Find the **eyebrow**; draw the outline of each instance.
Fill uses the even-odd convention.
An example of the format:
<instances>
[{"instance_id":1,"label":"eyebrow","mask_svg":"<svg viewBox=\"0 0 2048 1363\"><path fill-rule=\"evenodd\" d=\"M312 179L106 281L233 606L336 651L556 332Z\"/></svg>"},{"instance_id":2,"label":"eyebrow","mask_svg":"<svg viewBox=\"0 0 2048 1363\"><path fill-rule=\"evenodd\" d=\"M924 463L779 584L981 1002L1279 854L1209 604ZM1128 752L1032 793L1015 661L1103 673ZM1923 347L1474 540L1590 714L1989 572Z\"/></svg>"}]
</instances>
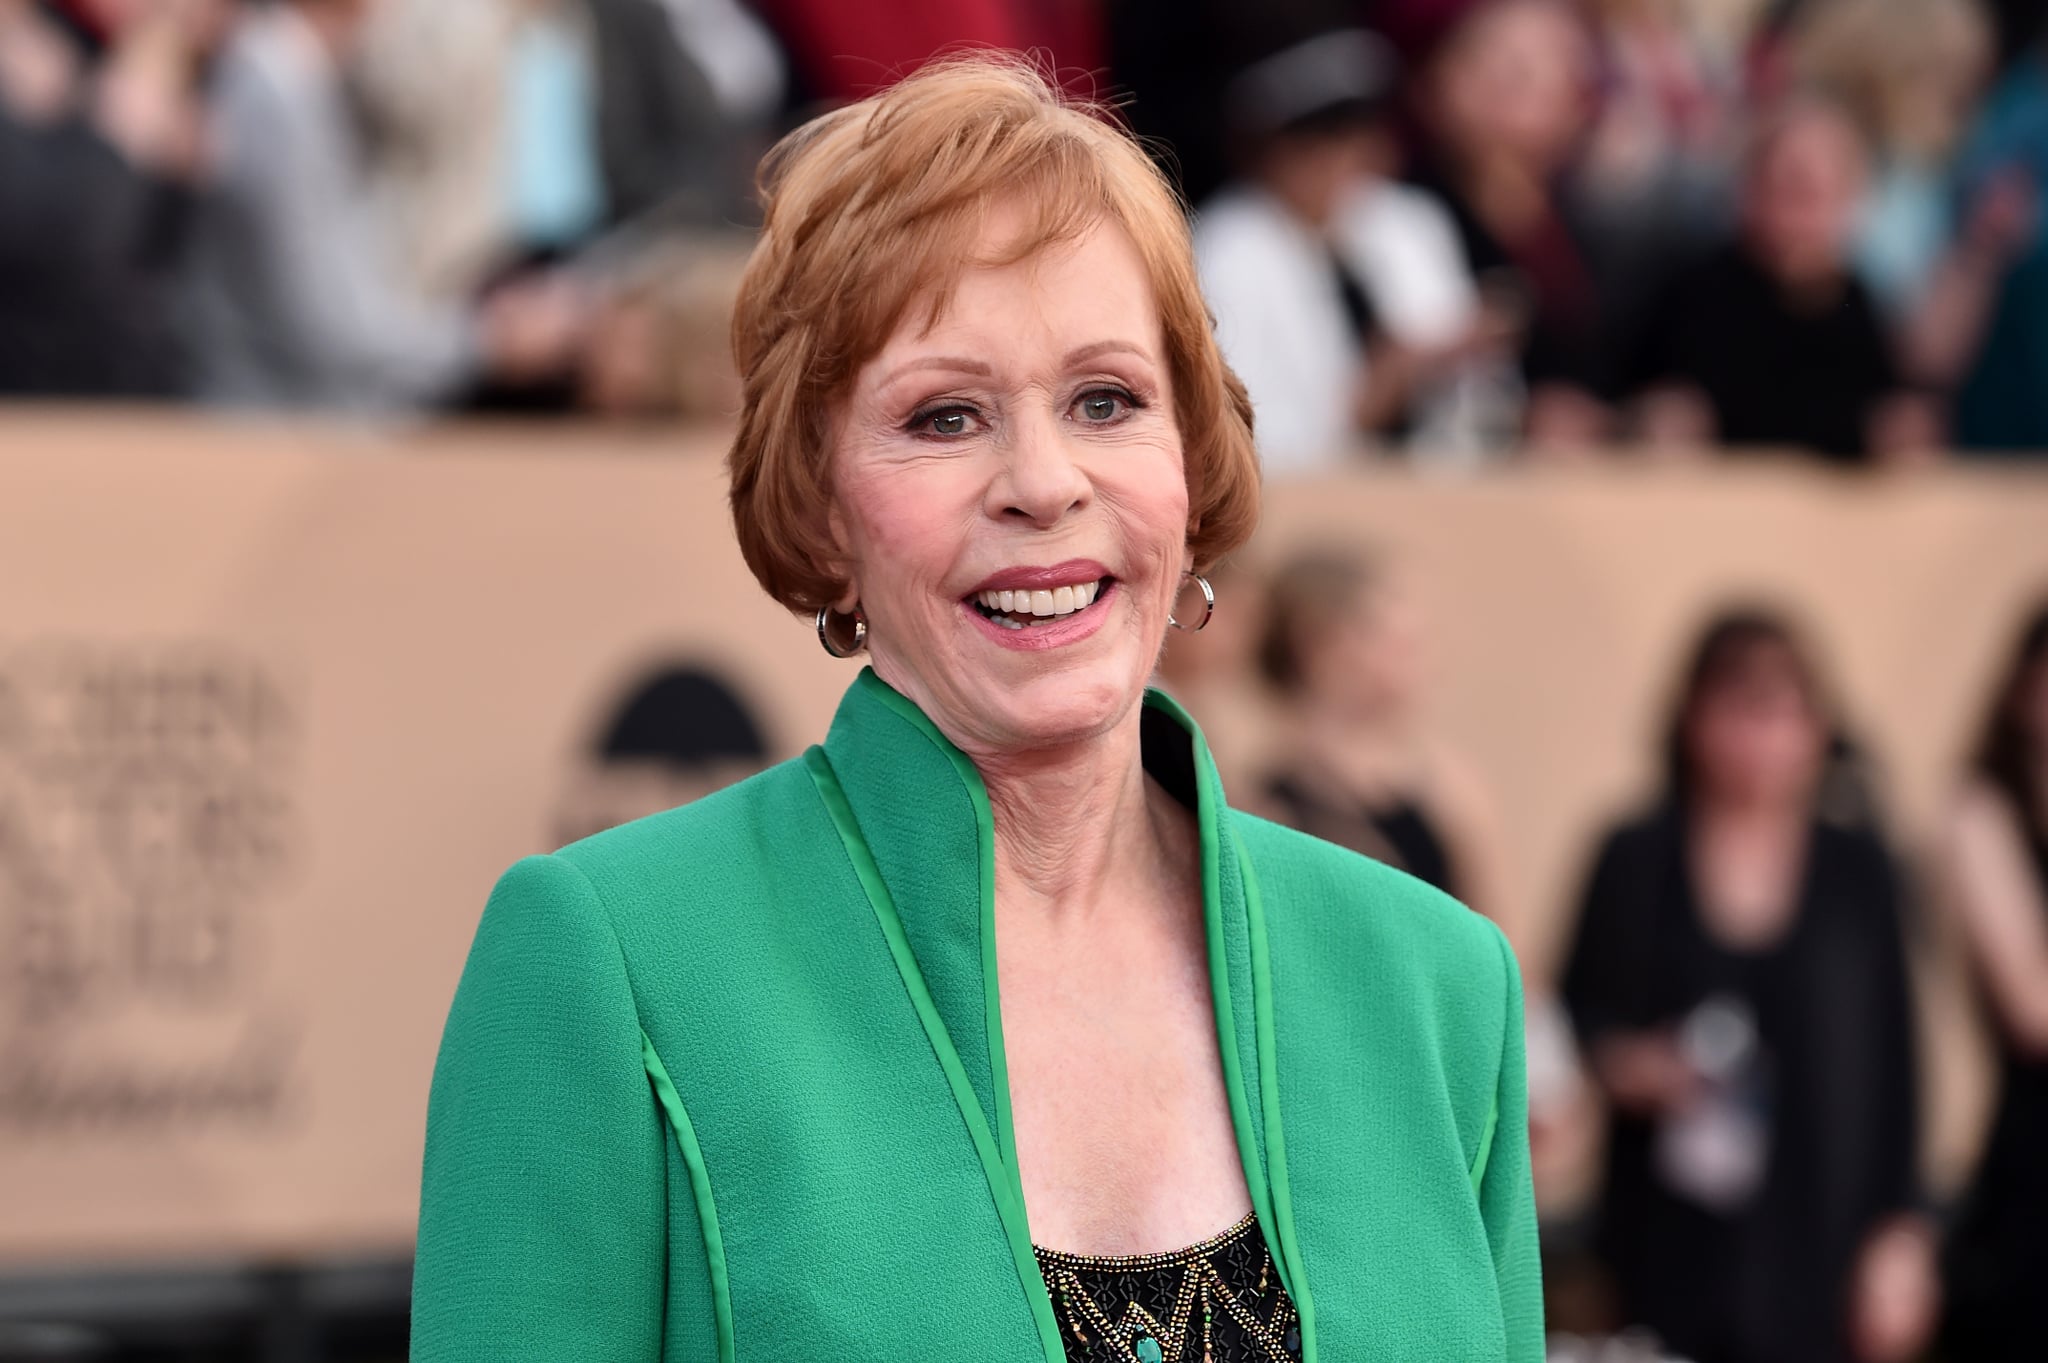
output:
<instances>
[{"instance_id":1,"label":"eyebrow","mask_svg":"<svg viewBox=\"0 0 2048 1363\"><path fill-rule=\"evenodd\" d=\"M907 361L891 370L882 378L880 386L888 387L907 374L928 370L966 374L983 377L993 376L992 366L982 361L960 356L922 356ZM1062 359L1062 368L1069 368L1109 353L1125 353L1152 363L1151 352L1139 343L1117 339L1108 339L1087 344L1068 352Z\"/></svg>"},{"instance_id":2,"label":"eyebrow","mask_svg":"<svg viewBox=\"0 0 2048 1363\"><path fill-rule=\"evenodd\" d=\"M1109 353L1126 353L1151 363L1152 356L1149 350L1138 343L1117 339L1112 339L1095 342L1078 348L1064 356L1063 365L1069 367Z\"/></svg>"},{"instance_id":3,"label":"eyebrow","mask_svg":"<svg viewBox=\"0 0 2048 1363\"><path fill-rule=\"evenodd\" d=\"M907 374L919 371L930 370L968 374L986 377L993 375L993 369L984 362L962 357L944 356L921 356L905 362L892 369L882 378L880 387L888 387Z\"/></svg>"}]
</instances>

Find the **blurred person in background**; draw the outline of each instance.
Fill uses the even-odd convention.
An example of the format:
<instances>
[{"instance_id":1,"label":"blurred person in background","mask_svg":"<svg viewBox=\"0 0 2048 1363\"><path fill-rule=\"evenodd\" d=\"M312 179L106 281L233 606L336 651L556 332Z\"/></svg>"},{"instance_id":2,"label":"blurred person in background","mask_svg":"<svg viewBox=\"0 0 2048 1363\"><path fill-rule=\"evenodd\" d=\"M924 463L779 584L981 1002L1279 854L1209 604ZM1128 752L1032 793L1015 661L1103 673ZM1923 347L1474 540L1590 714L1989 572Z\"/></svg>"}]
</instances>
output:
<instances>
[{"instance_id":1,"label":"blurred person in background","mask_svg":"<svg viewBox=\"0 0 2048 1363\"><path fill-rule=\"evenodd\" d=\"M1749 54L1764 11L1764 0L1594 0L1586 6L1596 45L1596 113L1570 173L1570 196L1610 337L1630 336L1673 271L1725 235L1732 218L1746 102L1752 95Z\"/></svg>"},{"instance_id":2,"label":"blurred person in background","mask_svg":"<svg viewBox=\"0 0 2048 1363\"><path fill-rule=\"evenodd\" d=\"M2040 271L2019 268L2035 234L2035 170L2000 146L1994 115L1973 146L1967 144L1994 60L1992 24L1980 0L1817 0L1796 13L1790 30L1794 64L1800 78L1840 100L1873 147L1874 178L1857 238L1856 265L1888 315L1906 377L1925 390L1950 399L1979 371L1960 401L1958 435L1963 444L2023 444L2048 439L2048 425L2028 417L2043 410L2030 331L2043 299L2028 286ZM2008 283L2015 305L2004 306Z\"/></svg>"},{"instance_id":3,"label":"blurred person in background","mask_svg":"<svg viewBox=\"0 0 2048 1363\"><path fill-rule=\"evenodd\" d=\"M1460 899L1516 935L1492 794L1468 761L1431 731L1427 715L1429 676L1426 622L1419 602L1402 576L1354 549L1323 545L1295 553L1271 574L1257 666L1280 701L1280 734L1258 793L1264 812L1300 830L1398 867Z\"/></svg>"},{"instance_id":4,"label":"blurred person in background","mask_svg":"<svg viewBox=\"0 0 2048 1363\"><path fill-rule=\"evenodd\" d=\"M33 0L0 0L0 396L161 398L178 394L187 380L169 316L168 293L191 189L205 174L208 155L198 83L226 22L227 0L98 0L62 9Z\"/></svg>"},{"instance_id":5,"label":"blurred person in background","mask_svg":"<svg viewBox=\"0 0 2048 1363\"><path fill-rule=\"evenodd\" d=\"M1316 34L1247 65L1224 87L1223 104L1242 177L1202 206L1194 223L1197 257L1224 351L1252 394L1263 466L1268 476L1292 476L1341 468L1363 441L1404 441L1448 456L1506 442L1519 422L1518 395L1504 369L1511 328L1481 305L1449 215L1427 192L1395 182L1396 145L1388 114L1397 75L1392 50L1365 30L1337 29Z\"/></svg>"},{"instance_id":6,"label":"blurred person in background","mask_svg":"<svg viewBox=\"0 0 2048 1363\"><path fill-rule=\"evenodd\" d=\"M1950 347L1946 353L1959 375L1953 421L1958 445L1976 452L2021 452L2036 458L2048 443L2048 321L2048 214L2041 211L2042 190L2048 186L2048 36L2015 62L1990 93L1958 158L1957 177L1963 217L1971 226L1952 261Z\"/></svg>"},{"instance_id":7,"label":"blurred person in background","mask_svg":"<svg viewBox=\"0 0 2048 1363\"><path fill-rule=\"evenodd\" d=\"M637 251L606 275L593 308L585 340L575 360L573 399L577 412L599 419L638 421L729 421L742 405L741 385L726 338L750 244L737 234L666 234L660 245Z\"/></svg>"},{"instance_id":8,"label":"blurred person in background","mask_svg":"<svg viewBox=\"0 0 2048 1363\"><path fill-rule=\"evenodd\" d=\"M373 133L373 189L385 202L414 287L444 300L472 297L498 274L573 257L602 233L628 223L700 231L749 218L749 169L763 146L783 89L781 57L764 28L730 0L382 0L372 15L351 70Z\"/></svg>"},{"instance_id":9,"label":"blurred person in background","mask_svg":"<svg viewBox=\"0 0 2048 1363\"><path fill-rule=\"evenodd\" d=\"M1449 204L1471 268L1482 284L1519 301L1529 319L1520 356L1527 392L1523 431L1531 442L1546 449L1581 449L1611 434L1605 318L1579 222L1574 221L1565 194L1565 178L1580 148L1593 108L1594 49L1582 13L1566 0L1482 0L1454 23L1426 65L1415 92L1426 152L1416 178Z\"/></svg>"},{"instance_id":10,"label":"blurred person in background","mask_svg":"<svg viewBox=\"0 0 2048 1363\"><path fill-rule=\"evenodd\" d=\"M564 367L579 330L582 301L562 281L544 280L502 289L479 307L426 297L407 278L390 223L367 192L368 149L345 81L376 0L282 0L244 12L222 55L211 99L217 172L195 215L184 290L200 394L211 402L250 406L375 411L418 409L445 400L483 375L523 381L552 375Z\"/></svg>"},{"instance_id":11,"label":"blurred person in background","mask_svg":"<svg viewBox=\"0 0 2048 1363\"><path fill-rule=\"evenodd\" d=\"M2040 1357L2048 1328L2048 1097L2048 601L2042 602L2026 625L1992 695L1972 766L1948 814L1944 835L1945 900L1960 924L1993 1028L1998 1056L1998 1100L1987 1144L1949 1245L1947 1354L1959 1363L2011 1363Z\"/></svg>"},{"instance_id":12,"label":"blurred person in background","mask_svg":"<svg viewBox=\"0 0 2048 1363\"><path fill-rule=\"evenodd\" d=\"M1940 429L1931 402L1908 389L1882 317L1854 269L1852 245L1866 180L1865 152L1857 130L1838 107L1816 97L1797 97L1766 116L1754 135L1745 177L1741 229L1737 238L1679 275L1649 319L1637 360L1643 391L1636 410L1644 438L1666 449L1703 449L1712 445L1795 447L1841 462L1930 458Z\"/></svg>"},{"instance_id":13,"label":"blurred person in background","mask_svg":"<svg viewBox=\"0 0 2048 1363\"><path fill-rule=\"evenodd\" d=\"M1225 87L1249 65L1319 33L1370 26L1377 33L1383 7L1350 0L1121 0L1103 7L1107 58L1121 115L1190 205L1201 205L1244 171L1242 139L1230 127Z\"/></svg>"},{"instance_id":14,"label":"blurred person in background","mask_svg":"<svg viewBox=\"0 0 2048 1363\"><path fill-rule=\"evenodd\" d=\"M1982 0L1810 0L1794 12L1786 39L1791 70L1800 85L1825 95L1848 115L1869 147L1869 178L1853 243L1858 274L1890 316L1906 323L1921 303L1955 234L1951 181L1954 152L1971 119L1991 70L1993 34Z\"/></svg>"},{"instance_id":15,"label":"blurred person in background","mask_svg":"<svg viewBox=\"0 0 2048 1363\"><path fill-rule=\"evenodd\" d=\"M1472 762L1433 730L1428 711L1431 676L1427 621L1403 574L1357 549L1326 545L1290 555L1271 576L1255 662L1268 693L1262 767L1246 773L1253 807L1283 823L1405 870L1498 922L1513 942L1523 940L1524 924L1491 789ZM1585 1169L1598 1128L1567 1021L1553 993L1532 982L1525 1017L1531 1152L1538 1195Z\"/></svg>"},{"instance_id":16,"label":"blurred person in background","mask_svg":"<svg viewBox=\"0 0 2048 1363\"><path fill-rule=\"evenodd\" d=\"M1918 1214L1914 1016L1901 926L1902 879L1873 823L1839 824L1829 817L1833 711L1804 640L1774 612L1741 610L1714 619L1691 653L1665 740L1665 794L1654 808L1608 832L1595 860L1561 987L1594 1079L1610 1105L1610 1130L1596 1243L1626 1324L1651 1328L1672 1351L1697 1363L1825 1363L1911 1359L1927 1338L1937 1308L1932 1241Z\"/></svg>"}]
</instances>

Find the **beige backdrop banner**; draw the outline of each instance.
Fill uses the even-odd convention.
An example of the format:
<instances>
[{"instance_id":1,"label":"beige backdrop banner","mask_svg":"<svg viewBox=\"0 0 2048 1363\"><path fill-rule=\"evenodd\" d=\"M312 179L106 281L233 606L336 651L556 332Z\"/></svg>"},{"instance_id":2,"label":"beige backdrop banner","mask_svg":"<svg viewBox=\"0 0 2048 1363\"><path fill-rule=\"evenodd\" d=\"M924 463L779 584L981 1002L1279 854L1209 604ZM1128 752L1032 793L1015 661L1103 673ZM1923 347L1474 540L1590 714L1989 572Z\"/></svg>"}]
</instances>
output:
<instances>
[{"instance_id":1,"label":"beige backdrop banner","mask_svg":"<svg viewBox=\"0 0 2048 1363\"><path fill-rule=\"evenodd\" d=\"M0 416L0 1267L165 1255L285 1255L404 1251L411 1238L426 1091L440 1024L486 891L504 865L622 811L678 798L819 739L850 672L752 584L727 529L717 432L623 436L568 427L472 428L386 438L165 416ZM1254 562L1278 547L1337 536L1374 545L1407 567L1434 624L1439 723L1495 784L1523 906L1520 946L1532 976L1549 971L1588 838L1642 789L1670 668L1704 609L1727 596L1770 595L1811 618L1858 727L1882 759L1903 829L1926 828L2020 612L2048 583L2048 478L2013 471L1857 482L1794 468L1499 475L1471 484L1382 475L1274 491ZM1959 1042L1937 1064L1939 1155L1961 1159L1977 1094ZM661 735L650 696L726 719L705 732ZM667 743L696 754L682 772L641 755Z\"/></svg>"}]
</instances>

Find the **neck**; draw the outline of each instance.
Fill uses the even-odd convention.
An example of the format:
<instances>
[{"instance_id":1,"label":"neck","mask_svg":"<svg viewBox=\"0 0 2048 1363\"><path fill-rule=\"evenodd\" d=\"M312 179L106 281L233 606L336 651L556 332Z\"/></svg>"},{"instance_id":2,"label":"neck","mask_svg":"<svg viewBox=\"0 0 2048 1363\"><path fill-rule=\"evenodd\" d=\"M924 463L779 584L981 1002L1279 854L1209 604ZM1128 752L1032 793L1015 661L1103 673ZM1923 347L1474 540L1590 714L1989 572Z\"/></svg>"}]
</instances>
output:
<instances>
[{"instance_id":1,"label":"neck","mask_svg":"<svg viewBox=\"0 0 2048 1363\"><path fill-rule=\"evenodd\" d=\"M1817 309L1833 305L1844 287L1847 277L1838 260L1822 256L1774 250L1765 242L1759 241L1751 246L1752 256L1771 278L1784 296L1797 307Z\"/></svg>"},{"instance_id":2,"label":"neck","mask_svg":"<svg viewBox=\"0 0 2048 1363\"><path fill-rule=\"evenodd\" d=\"M1123 891L1152 880L1164 862L1171 829L1171 799L1154 790L1143 773L1139 740L1140 707L1136 708L1108 734L1057 748L1024 753L974 756L988 793L994 821L998 904L1036 915L1071 917L1123 899Z\"/></svg>"},{"instance_id":3,"label":"neck","mask_svg":"<svg viewBox=\"0 0 2048 1363\"><path fill-rule=\"evenodd\" d=\"M1516 156L1502 152L1481 152L1465 161L1463 178L1472 204L1488 221L1493 230L1515 234L1542 215L1546 205L1548 192L1546 180L1537 169Z\"/></svg>"}]
</instances>

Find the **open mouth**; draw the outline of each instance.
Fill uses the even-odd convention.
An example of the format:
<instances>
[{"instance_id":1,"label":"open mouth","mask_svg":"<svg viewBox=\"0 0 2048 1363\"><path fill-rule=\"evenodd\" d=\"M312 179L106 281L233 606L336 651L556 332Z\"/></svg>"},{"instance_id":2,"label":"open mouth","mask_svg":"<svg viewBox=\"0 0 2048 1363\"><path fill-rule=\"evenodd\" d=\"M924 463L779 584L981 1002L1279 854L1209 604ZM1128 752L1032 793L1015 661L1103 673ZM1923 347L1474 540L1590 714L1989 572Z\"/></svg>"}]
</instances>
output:
<instances>
[{"instance_id":1,"label":"open mouth","mask_svg":"<svg viewBox=\"0 0 2048 1363\"><path fill-rule=\"evenodd\" d=\"M1106 577L1048 589L984 590L970 596L967 601L988 620L1004 628L1022 631L1044 626L1067 618L1087 609L1113 584L1114 578Z\"/></svg>"}]
</instances>

